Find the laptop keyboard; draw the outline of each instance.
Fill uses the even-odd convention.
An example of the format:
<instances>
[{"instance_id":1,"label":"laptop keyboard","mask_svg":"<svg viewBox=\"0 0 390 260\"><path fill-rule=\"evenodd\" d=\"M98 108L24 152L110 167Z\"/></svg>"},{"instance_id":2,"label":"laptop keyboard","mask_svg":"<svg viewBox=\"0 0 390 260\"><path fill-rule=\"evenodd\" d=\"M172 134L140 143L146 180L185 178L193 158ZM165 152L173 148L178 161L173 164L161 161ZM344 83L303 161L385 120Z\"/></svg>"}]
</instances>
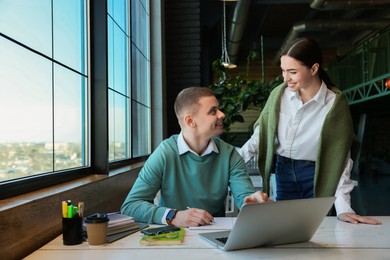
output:
<instances>
[{"instance_id":1,"label":"laptop keyboard","mask_svg":"<svg viewBox=\"0 0 390 260\"><path fill-rule=\"evenodd\" d=\"M224 244L226 244L226 242L228 238L229 237L220 237L222 238L217 238L215 239L223 243Z\"/></svg>"}]
</instances>

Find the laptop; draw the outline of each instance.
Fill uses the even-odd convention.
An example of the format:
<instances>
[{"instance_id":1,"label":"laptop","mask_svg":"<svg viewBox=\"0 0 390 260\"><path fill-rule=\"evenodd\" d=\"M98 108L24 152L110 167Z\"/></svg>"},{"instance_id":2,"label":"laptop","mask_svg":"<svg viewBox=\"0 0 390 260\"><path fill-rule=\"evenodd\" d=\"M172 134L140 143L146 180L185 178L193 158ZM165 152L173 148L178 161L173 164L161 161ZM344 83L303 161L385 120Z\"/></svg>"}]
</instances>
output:
<instances>
[{"instance_id":1,"label":"laptop","mask_svg":"<svg viewBox=\"0 0 390 260\"><path fill-rule=\"evenodd\" d=\"M198 234L204 239L221 249L227 251L265 246L269 246L293 243L306 242L310 240L329 211L335 200L335 197L316 198L289 200L265 203L245 204L241 209L237 217L235 224L231 230L215 232L202 233Z\"/></svg>"}]
</instances>

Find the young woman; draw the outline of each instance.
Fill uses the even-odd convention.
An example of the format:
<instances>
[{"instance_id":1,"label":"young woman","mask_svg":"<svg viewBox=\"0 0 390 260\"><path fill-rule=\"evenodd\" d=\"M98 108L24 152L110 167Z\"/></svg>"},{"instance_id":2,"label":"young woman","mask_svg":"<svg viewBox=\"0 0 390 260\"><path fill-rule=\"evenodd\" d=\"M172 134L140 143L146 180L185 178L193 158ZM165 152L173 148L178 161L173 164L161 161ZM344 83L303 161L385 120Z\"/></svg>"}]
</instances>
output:
<instances>
[{"instance_id":1,"label":"young woman","mask_svg":"<svg viewBox=\"0 0 390 260\"><path fill-rule=\"evenodd\" d=\"M336 196L335 207L339 220L356 223L381 224L377 220L357 215L350 206L350 192L353 188L353 184L349 177L353 162L350 157L350 152L354 139L353 124L347 102L340 90L334 87L327 74L322 67L322 51L316 42L307 38L298 38L291 42L282 50L280 60L284 83L274 89L271 94L255 125L255 130L253 135L240 150L240 154L247 163L253 156L258 156L258 166L263 179L263 191L268 193L271 170L275 165L276 188L276 200L283 200L330 196Z\"/></svg>"}]
</instances>

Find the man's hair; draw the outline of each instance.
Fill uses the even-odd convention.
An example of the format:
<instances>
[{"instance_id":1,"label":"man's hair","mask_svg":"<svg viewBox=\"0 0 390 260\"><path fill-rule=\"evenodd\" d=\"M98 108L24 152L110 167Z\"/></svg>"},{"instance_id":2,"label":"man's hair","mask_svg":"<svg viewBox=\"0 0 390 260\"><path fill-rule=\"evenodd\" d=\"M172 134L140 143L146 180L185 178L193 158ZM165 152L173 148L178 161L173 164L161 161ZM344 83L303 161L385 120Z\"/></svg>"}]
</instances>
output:
<instances>
[{"instance_id":1,"label":"man's hair","mask_svg":"<svg viewBox=\"0 0 390 260\"><path fill-rule=\"evenodd\" d=\"M214 96L214 94L212 90L206 87L189 87L184 89L180 92L176 98L174 106L175 113L178 119L179 119L184 110L188 110L192 112L195 112L200 98L203 97Z\"/></svg>"}]
</instances>

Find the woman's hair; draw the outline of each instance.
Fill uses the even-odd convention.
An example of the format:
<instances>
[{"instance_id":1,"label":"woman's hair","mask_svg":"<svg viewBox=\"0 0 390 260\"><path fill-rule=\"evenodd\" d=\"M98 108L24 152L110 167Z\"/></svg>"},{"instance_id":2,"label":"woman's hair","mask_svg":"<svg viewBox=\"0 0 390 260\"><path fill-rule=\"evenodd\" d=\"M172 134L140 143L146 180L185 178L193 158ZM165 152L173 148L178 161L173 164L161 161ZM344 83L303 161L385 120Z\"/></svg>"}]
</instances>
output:
<instances>
[{"instance_id":1,"label":"woman's hair","mask_svg":"<svg viewBox=\"0 0 390 260\"><path fill-rule=\"evenodd\" d=\"M189 87L184 89L180 92L176 98L174 106L175 113L178 118L180 117L183 112L183 111L187 111L189 110L195 113L196 111L199 100L202 97L214 96L214 95L213 91L209 88L205 87Z\"/></svg>"},{"instance_id":2,"label":"woman's hair","mask_svg":"<svg viewBox=\"0 0 390 260\"><path fill-rule=\"evenodd\" d=\"M301 62L310 69L315 63L319 63L319 69L318 74L320 79L324 81L327 86L334 86L334 85L326 71L323 68L323 58L321 49L317 43L317 42L312 39L304 37L305 38L297 38L293 40L286 45L282 48L280 56L284 56L285 55L293 58Z\"/></svg>"}]
</instances>

